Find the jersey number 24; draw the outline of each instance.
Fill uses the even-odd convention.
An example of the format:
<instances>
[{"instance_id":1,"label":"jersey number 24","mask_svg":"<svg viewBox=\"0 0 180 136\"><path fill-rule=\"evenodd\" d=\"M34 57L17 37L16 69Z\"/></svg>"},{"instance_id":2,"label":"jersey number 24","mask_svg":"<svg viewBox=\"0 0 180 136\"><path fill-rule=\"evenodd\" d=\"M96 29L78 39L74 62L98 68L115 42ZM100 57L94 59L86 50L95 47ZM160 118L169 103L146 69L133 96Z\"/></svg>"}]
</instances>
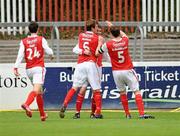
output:
<instances>
[{"instance_id":1,"label":"jersey number 24","mask_svg":"<svg viewBox=\"0 0 180 136\"><path fill-rule=\"evenodd\" d=\"M29 48L26 50L30 53L28 53L28 57L26 57L30 60L32 60L34 58L39 58L40 57L40 53L37 49L37 47L33 47L35 48Z\"/></svg>"}]
</instances>

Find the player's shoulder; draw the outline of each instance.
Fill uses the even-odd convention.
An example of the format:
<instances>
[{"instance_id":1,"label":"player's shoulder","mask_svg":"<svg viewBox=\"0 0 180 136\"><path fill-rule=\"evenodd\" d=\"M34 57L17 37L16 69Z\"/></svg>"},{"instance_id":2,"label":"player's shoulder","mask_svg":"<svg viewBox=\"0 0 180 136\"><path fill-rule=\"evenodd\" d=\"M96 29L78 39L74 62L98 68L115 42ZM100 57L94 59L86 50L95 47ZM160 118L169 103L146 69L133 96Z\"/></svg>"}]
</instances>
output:
<instances>
[{"instance_id":1,"label":"player's shoulder","mask_svg":"<svg viewBox=\"0 0 180 136\"><path fill-rule=\"evenodd\" d=\"M111 40L106 41L106 44L110 44L114 43L114 40L110 39Z\"/></svg>"},{"instance_id":2,"label":"player's shoulder","mask_svg":"<svg viewBox=\"0 0 180 136\"><path fill-rule=\"evenodd\" d=\"M80 34L79 32L79 37L85 35L84 31L83 33L82 31Z\"/></svg>"},{"instance_id":3,"label":"player's shoulder","mask_svg":"<svg viewBox=\"0 0 180 136\"><path fill-rule=\"evenodd\" d=\"M37 36L38 39L45 39L45 37L41 36Z\"/></svg>"}]
</instances>

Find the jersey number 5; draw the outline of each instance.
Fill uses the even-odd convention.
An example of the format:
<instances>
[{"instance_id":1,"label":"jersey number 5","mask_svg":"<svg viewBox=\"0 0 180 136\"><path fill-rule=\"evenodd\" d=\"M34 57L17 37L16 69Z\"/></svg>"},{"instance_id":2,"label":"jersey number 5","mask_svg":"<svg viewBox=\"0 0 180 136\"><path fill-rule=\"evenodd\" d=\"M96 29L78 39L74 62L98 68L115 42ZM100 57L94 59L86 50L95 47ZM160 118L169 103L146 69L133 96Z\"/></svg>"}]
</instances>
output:
<instances>
[{"instance_id":1,"label":"jersey number 5","mask_svg":"<svg viewBox=\"0 0 180 136\"><path fill-rule=\"evenodd\" d=\"M26 50L30 53L29 54L27 58L30 60L32 60L34 58L39 58L40 56L40 54L38 50L37 51L37 47L34 47L34 49L30 48L29 48Z\"/></svg>"},{"instance_id":2,"label":"jersey number 5","mask_svg":"<svg viewBox=\"0 0 180 136\"><path fill-rule=\"evenodd\" d=\"M119 51L117 52L118 54L118 60L119 58L118 62L120 63L124 63L125 59L123 55L123 51Z\"/></svg>"}]
</instances>

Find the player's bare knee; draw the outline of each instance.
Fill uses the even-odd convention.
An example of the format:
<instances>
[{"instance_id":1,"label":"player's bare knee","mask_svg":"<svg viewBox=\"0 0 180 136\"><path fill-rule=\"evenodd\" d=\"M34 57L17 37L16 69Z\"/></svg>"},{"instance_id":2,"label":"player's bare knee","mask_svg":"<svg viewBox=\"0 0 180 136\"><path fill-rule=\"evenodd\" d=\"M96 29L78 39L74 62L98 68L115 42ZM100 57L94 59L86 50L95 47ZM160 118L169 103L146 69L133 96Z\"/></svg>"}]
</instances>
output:
<instances>
[{"instance_id":1,"label":"player's bare knee","mask_svg":"<svg viewBox=\"0 0 180 136\"><path fill-rule=\"evenodd\" d=\"M125 90L121 90L120 93L120 95L126 94L126 91Z\"/></svg>"},{"instance_id":2,"label":"player's bare knee","mask_svg":"<svg viewBox=\"0 0 180 136\"><path fill-rule=\"evenodd\" d=\"M33 88L33 92L34 90L37 94L41 94L42 92L42 85L40 84L34 84Z\"/></svg>"},{"instance_id":3,"label":"player's bare knee","mask_svg":"<svg viewBox=\"0 0 180 136\"><path fill-rule=\"evenodd\" d=\"M141 94L140 90L138 90L134 91L134 93L135 95L140 94Z\"/></svg>"},{"instance_id":4,"label":"player's bare knee","mask_svg":"<svg viewBox=\"0 0 180 136\"><path fill-rule=\"evenodd\" d=\"M72 90L73 88L76 92L78 89L78 87L72 87Z\"/></svg>"},{"instance_id":5,"label":"player's bare knee","mask_svg":"<svg viewBox=\"0 0 180 136\"><path fill-rule=\"evenodd\" d=\"M95 89L97 90L93 90L93 92L100 92L100 89Z\"/></svg>"},{"instance_id":6,"label":"player's bare knee","mask_svg":"<svg viewBox=\"0 0 180 136\"><path fill-rule=\"evenodd\" d=\"M86 87L81 87L81 88L79 92L81 95L85 95L86 89Z\"/></svg>"}]
</instances>

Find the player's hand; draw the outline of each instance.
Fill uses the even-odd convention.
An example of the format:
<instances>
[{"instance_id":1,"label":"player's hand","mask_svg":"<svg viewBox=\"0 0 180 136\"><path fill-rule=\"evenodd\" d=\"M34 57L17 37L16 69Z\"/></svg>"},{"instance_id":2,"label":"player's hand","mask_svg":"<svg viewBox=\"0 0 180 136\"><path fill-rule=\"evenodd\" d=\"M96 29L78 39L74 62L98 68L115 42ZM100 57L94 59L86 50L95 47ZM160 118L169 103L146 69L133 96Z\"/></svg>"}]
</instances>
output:
<instances>
[{"instance_id":1,"label":"player's hand","mask_svg":"<svg viewBox=\"0 0 180 136\"><path fill-rule=\"evenodd\" d=\"M84 49L83 54L88 55L86 56L90 56L91 55L91 51L88 49Z\"/></svg>"},{"instance_id":2,"label":"player's hand","mask_svg":"<svg viewBox=\"0 0 180 136\"><path fill-rule=\"evenodd\" d=\"M106 22L108 26L108 27L112 27L113 25L110 21L106 21Z\"/></svg>"},{"instance_id":3,"label":"player's hand","mask_svg":"<svg viewBox=\"0 0 180 136\"><path fill-rule=\"evenodd\" d=\"M54 55L49 55L50 60L53 60L54 59Z\"/></svg>"},{"instance_id":4,"label":"player's hand","mask_svg":"<svg viewBox=\"0 0 180 136\"><path fill-rule=\"evenodd\" d=\"M14 74L16 77L20 76L19 71L18 73L18 68L14 68Z\"/></svg>"}]
</instances>

